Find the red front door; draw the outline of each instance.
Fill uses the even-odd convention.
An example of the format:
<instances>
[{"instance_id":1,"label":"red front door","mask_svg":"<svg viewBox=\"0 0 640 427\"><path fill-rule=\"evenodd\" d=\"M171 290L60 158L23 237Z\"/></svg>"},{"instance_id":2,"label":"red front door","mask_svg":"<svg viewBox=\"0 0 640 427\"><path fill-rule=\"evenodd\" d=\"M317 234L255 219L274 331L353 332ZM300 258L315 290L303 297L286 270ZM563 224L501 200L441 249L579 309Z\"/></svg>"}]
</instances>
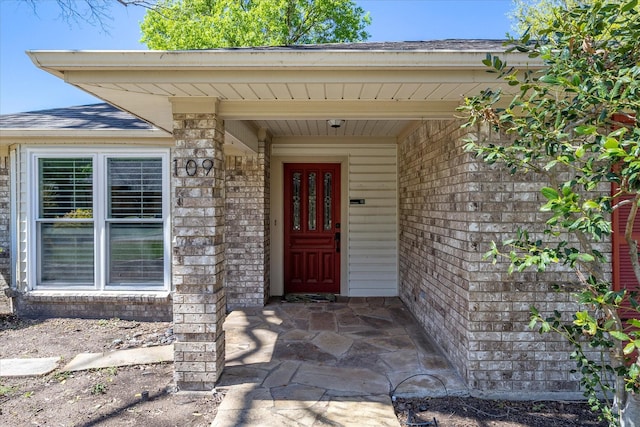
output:
<instances>
[{"instance_id":1,"label":"red front door","mask_svg":"<svg viewBox=\"0 0 640 427\"><path fill-rule=\"evenodd\" d=\"M284 164L284 288L286 293L340 293L340 164Z\"/></svg>"}]
</instances>

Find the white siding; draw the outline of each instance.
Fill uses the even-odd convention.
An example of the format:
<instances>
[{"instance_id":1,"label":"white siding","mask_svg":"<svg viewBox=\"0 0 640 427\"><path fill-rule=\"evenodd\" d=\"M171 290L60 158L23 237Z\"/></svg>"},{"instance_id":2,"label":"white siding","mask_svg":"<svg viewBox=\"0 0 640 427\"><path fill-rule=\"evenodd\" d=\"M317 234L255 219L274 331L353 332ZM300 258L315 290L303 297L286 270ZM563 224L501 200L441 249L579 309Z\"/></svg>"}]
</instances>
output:
<instances>
[{"instance_id":1,"label":"white siding","mask_svg":"<svg viewBox=\"0 0 640 427\"><path fill-rule=\"evenodd\" d=\"M17 270L18 270L16 279L17 287L22 290L26 290L28 285L27 280L27 251L28 229L28 203L27 165L27 156L24 149L17 148L17 174L19 178L16 184L17 194L17 212L18 216L17 221Z\"/></svg>"},{"instance_id":2,"label":"white siding","mask_svg":"<svg viewBox=\"0 0 640 427\"><path fill-rule=\"evenodd\" d=\"M397 296L397 167L396 146L381 148L373 148L359 147L351 152L349 158L349 189L348 200L357 199L364 199L365 205L349 205L349 229L348 240L349 296Z\"/></svg>"},{"instance_id":3,"label":"white siding","mask_svg":"<svg viewBox=\"0 0 640 427\"><path fill-rule=\"evenodd\" d=\"M342 218L343 248L347 251L346 266L347 295L353 297L398 296L397 283L398 272L397 259L397 148L394 144L376 145L354 144L326 145L274 144L272 148L272 156L280 158L286 163L288 157L297 162L312 162L327 156L347 158L347 176L342 176L342 181L346 180L346 194L342 194L342 203L346 205L346 218ZM364 199L364 205L352 205L348 202L354 199ZM281 192L282 188L273 188L272 191Z\"/></svg>"}]
</instances>

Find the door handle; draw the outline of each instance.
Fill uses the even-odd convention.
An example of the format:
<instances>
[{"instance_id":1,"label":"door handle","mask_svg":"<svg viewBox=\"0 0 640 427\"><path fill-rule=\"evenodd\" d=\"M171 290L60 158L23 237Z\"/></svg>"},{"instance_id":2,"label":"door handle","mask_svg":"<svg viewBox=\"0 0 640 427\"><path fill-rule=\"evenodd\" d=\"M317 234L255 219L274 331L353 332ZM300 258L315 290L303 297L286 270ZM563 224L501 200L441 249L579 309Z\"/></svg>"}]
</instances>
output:
<instances>
[{"instance_id":1,"label":"door handle","mask_svg":"<svg viewBox=\"0 0 640 427\"><path fill-rule=\"evenodd\" d=\"M336 252L339 253L340 251L340 238L341 240L340 232L336 232L335 235L334 239L336 243Z\"/></svg>"}]
</instances>

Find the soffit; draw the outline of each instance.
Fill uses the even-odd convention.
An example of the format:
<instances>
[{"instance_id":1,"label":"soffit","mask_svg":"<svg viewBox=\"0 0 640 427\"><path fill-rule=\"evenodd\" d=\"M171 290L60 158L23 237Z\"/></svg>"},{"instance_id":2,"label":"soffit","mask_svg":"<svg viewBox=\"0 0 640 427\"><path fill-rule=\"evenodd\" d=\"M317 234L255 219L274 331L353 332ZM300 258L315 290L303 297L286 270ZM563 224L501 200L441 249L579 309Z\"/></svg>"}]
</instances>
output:
<instances>
[{"instance_id":1,"label":"soffit","mask_svg":"<svg viewBox=\"0 0 640 427\"><path fill-rule=\"evenodd\" d=\"M98 52L34 51L28 53L36 65L89 93L168 131L172 128L171 98L217 98L217 113L227 120L248 120L278 136L309 136L341 134L363 136L397 136L409 121L448 118L452 118L464 95L474 94L487 87L497 87L496 75L487 73L481 62L487 53L471 51L323 51L251 50L225 51L185 52ZM345 119L347 125L337 131L326 126L326 119ZM524 66L526 61L520 56L512 56L516 65Z\"/></svg>"}]
</instances>

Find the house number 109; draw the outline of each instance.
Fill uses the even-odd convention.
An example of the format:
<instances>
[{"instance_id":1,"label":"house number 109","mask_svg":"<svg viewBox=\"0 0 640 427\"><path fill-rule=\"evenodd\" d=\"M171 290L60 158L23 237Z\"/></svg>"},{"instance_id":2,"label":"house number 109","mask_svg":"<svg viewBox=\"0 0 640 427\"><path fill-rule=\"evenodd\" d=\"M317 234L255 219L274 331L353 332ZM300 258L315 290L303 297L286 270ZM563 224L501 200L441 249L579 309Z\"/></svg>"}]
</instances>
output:
<instances>
[{"instance_id":1,"label":"house number 109","mask_svg":"<svg viewBox=\"0 0 640 427\"><path fill-rule=\"evenodd\" d=\"M200 165L195 159L188 159L184 165L184 170L187 176L192 177L198 175L198 169L204 170L204 175L208 176L213 168L214 162L210 159L205 159L200 162ZM174 169L174 176L180 176L179 170L178 159L173 159Z\"/></svg>"}]
</instances>

